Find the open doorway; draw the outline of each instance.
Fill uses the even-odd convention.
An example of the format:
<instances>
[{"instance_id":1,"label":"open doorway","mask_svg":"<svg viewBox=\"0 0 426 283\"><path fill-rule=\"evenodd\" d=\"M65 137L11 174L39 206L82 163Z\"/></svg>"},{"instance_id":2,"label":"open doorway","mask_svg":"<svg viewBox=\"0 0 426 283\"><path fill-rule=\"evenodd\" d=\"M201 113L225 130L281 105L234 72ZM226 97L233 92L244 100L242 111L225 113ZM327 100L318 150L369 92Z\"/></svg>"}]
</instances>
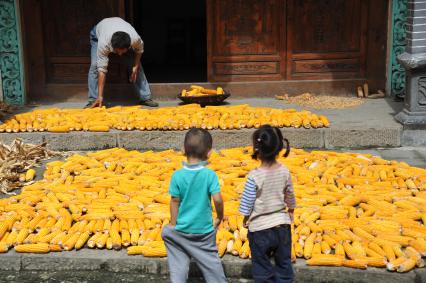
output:
<instances>
[{"instance_id":1,"label":"open doorway","mask_svg":"<svg viewBox=\"0 0 426 283\"><path fill-rule=\"evenodd\" d=\"M133 2L133 13L134 25L136 29L141 36L145 44L145 49L142 59L142 64L145 70L148 80L153 83L176 82L203 82L207 81L207 44L206 5L205 1L196 0L174 1L167 1L163 0L155 1L146 0L142 1L137 0Z\"/></svg>"}]
</instances>

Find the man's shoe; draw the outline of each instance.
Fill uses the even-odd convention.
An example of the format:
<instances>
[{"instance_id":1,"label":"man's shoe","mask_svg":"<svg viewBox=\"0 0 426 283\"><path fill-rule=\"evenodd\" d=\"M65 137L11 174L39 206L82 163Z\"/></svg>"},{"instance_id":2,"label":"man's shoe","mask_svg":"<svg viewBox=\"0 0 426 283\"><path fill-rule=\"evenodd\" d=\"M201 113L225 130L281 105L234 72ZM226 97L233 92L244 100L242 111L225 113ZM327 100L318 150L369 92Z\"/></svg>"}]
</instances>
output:
<instances>
[{"instance_id":1,"label":"man's shoe","mask_svg":"<svg viewBox=\"0 0 426 283\"><path fill-rule=\"evenodd\" d=\"M147 100L140 101L140 105L143 105L151 107L158 107L159 105L159 104L151 99L147 99Z\"/></svg>"},{"instance_id":2,"label":"man's shoe","mask_svg":"<svg viewBox=\"0 0 426 283\"><path fill-rule=\"evenodd\" d=\"M84 106L85 110L86 108L90 108L93 104L95 101L90 101L89 99L88 103Z\"/></svg>"}]
</instances>

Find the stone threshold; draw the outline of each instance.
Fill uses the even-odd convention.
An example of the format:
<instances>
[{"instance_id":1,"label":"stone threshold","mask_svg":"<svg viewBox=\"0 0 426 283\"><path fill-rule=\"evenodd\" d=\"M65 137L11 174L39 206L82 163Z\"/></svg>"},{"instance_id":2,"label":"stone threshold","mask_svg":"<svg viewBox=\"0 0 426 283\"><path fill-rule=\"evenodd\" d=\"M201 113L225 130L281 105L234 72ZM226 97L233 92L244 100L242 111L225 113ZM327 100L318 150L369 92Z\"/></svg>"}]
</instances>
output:
<instances>
[{"instance_id":1,"label":"stone threshold","mask_svg":"<svg viewBox=\"0 0 426 283\"><path fill-rule=\"evenodd\" d=\"M87 150L98 150L115 147L123 147L127 149L150 150L154 150L181 149L185 131L118 131L114 130L109 132L81 132L59 133L42 132L22 133L0 133L0 142L9 143L15 139L20 138L25 142L36 144L44 142L48 143L51 149L56 150L70 151ZM289 140L292 147L326 149L351 148L355 149L372 148L401 147L402 127L396 126L384 128L367 127L365 128L357 127L336 127L316 129L310 129L282 128L282 134ZM255 129L243 129L239 130L211 130L214 142L214 147L218 149L234 147L247 146L251 144L251 136Z\"/></svg>"}]
</instances>

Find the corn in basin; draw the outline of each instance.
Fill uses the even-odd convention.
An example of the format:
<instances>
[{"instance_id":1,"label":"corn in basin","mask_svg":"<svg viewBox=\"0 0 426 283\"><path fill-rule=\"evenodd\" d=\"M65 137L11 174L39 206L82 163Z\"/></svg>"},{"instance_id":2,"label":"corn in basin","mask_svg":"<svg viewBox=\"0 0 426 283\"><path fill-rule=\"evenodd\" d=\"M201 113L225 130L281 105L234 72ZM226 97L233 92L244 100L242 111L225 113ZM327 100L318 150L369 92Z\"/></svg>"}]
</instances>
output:
<instances>
[{"instance_id":1,"label":"corn in basin","mask_svg":"<svg viewBox=\"0 0 426 283\"><path fill-rule=\"evenodd\" d=\"M81 155L74 155L63 161L50 162L44 173L44 179L24 188L19 195L0 200L0 251L5 252L13 246L20 252L42 252L79 249L84 247L114 249L127 248L130 255L141 254L154 257L167 256L161 237L161 229L170 222L168 185L172 172L181 166L181 162L186 159L182 154L170 150L157 153L150 151L143 153L116 148ZM409 166L404 162L389 161L370 155L316 151L308 152L294 148L289 158L279 159L291 170L294 182L297 205L293 230L293 256L306 258L309 265L342 266L364 269L368 266L387 268L392 271L405 272L424 265L422 257L426 255L426 170ZM243 189L247 173L259 164L250 158L250 148L232 148L211 154L209 167L218 173L225 205L225 220L218 229L217 240L219 255L230 254L244 258L251 258L247 236L248 231L242 226L242 218L238 212L239 199Z\"/></svg>"},{"instance_id":2,"label":"corn in basin","mask_svg":"<svg viewBox=\"0 0 426 283\"><path fill-rule=\"evenodd\" d=\"M329 121L325 116L314 114L308 111L298 111L290 109L257 108L246 105L230 106L208 106L202 109L197 103L184 106L174 107L166 107L152 110L142 109L138 106L88 109L40 109L27 113L19 114L10 119L0 126L0 132L25 132L42 131L59 132L80 131L105 132L111 129L122 130L183 130L195 127L209 129L228 129L257 128L264 123L279 127L289 127L320 128L329 126Z\"/></svg>"}]
</instances>

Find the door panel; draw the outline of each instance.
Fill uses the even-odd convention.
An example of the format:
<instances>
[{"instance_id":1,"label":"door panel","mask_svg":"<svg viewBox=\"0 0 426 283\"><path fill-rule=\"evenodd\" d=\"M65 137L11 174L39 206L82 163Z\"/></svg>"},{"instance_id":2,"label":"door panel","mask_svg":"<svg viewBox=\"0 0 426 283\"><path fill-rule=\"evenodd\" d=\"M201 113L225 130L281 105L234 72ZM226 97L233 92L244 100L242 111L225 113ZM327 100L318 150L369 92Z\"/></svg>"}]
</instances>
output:
<instances>
[{"instance_id":1,"label":"door panel","mask_svg":"<svg viewBox=\"0 0 426 283\"><path fill-rule=\"evenodd\" d=\"M87 74L90 64L90 49L89 34L94 25L104 18L108 17L119 16L124 17L124 0L75 0L71 1L63 0L42 0L42 19L46 68L46 78L48 83L68 83L87 82ZM114 82L122 80L126 71L124 67L118 62L117 58L111 58L111 62L109 67L108 80Z\"/></svg>"},{"instance_id":2,"label":"door panel","mask_svg":"<svg viewBox=\"0 0 426 283\"><path fill-rule=\"evenodd\" d=\"M286 80L348 78L363 78L366 74L366 61L368 50L368 27L369 17L375 17L372 13L376 6L386 0L312 0L221 0L208 0L208 26L209 32L208 64L209 79L214 81L247 80ZM381 59L386 58L383 53ZM379 22L369 20L373 23Z\"/></svg>"},{"instance_id":3,"label":"door panel","mask_svg":"<svg viewBox=\"0 0 426 283\"><path fill-rule=\"evenodd\" d=\"M284 70L281 66L283 59L283 52L281 40L285 38L285 33L283 17L285 11L284 0L208 0L208 25L209 45L208 52L209 80L248 80L271 79L280 79Z\"/></svg>"},{"instance_id":4,"label":"door panel","mask_svg":"<svg viewBox=\"0 0 426 283\"><path fill-rule=\"evenodd\" d=\"M308 79L361 77L365 74L366 44L368 13L368 0L288 0L288 20L287 69L288 79Z\"/></svg>"}]
</instances>

